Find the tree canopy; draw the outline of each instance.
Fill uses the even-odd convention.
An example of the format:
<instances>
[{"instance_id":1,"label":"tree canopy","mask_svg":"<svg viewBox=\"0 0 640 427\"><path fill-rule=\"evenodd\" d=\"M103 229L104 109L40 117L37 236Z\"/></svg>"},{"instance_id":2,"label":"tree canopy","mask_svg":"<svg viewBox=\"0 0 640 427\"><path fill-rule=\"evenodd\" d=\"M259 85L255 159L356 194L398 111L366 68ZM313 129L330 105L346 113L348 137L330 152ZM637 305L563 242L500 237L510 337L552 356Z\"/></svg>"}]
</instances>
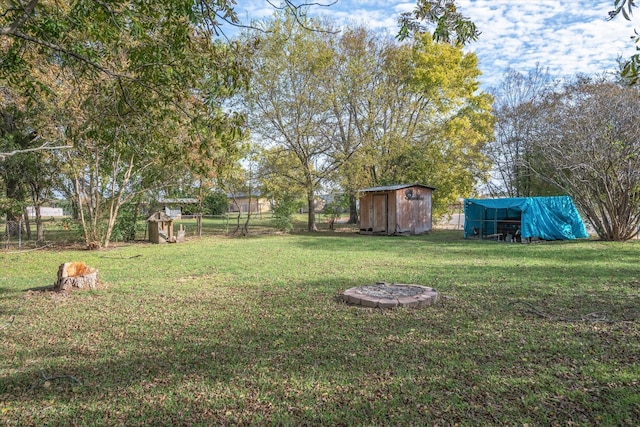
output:
<instances>
[{"instance_id":1,"label":"tree canopy","mask_svg":"<svg viewBox=\"0 0 640 427\"><path fill-rule=\"evenodd\" d=\"M550 195L557 194L560 190L541 180L527 168L527 162L533 162L535 131L540 116L537 112L548 95L557 89L557 84L540 64L526 74L512 69L508 71L499 85L491 90L495 98L493 109L496 122L494 139L486 146L485 151L493 164L492 179L487 182L487 188L493 196L521 197Z\"/></svg>"},{"instance_id":2,"label":"tree canopy","mask_svg":"<svg viewBox=\"0 0 640 427\"><path fill-rule=\"evenodd\" d=\"M412 12L406 12L402 14L399 20L400 30L398 37L401 41L417 34L426 33L430 32L434 41L449 43L456 45L463 45L469 42L477 39L480 33L473 21L459 12L454 0L417 0L417 4Z\"/></svg>"},{"instance_id":3,"label":"tree canopy","mask_svg":"<svg viewBox=\"0 0 640 427\"><path fill-rule=\"evenodd\" d=\"M559 90L548 94L537 109L530 112L533 120L531 144L533 155L524 162L525 166L539 177L572 196L579 209L602 239L619 241L626 240L636 235L640 221L640 124L635 116L640 107L638 89L610 82L584 78L580 78Z\"/></svg>"},{"instance_id":4,"label":"tree canopy","mask_svg":"<svg viewBox=\"0 0 640 427\"><path fill-rule=\"evenodd\" d=\"M107 246L121 206L143 193L158 188L168 189L177 178L194 171L206 175L204 169L217 167L227 159L233 158L244 117L221 108L224 101L247 82L247 73L240 60L246 47L217 40L221 21L238 22L231 1L157 1L127 0L108 2L85 0L54 2L31 0L6 5L0 20L3 55L0 70L8 100L2 107L4 116L28 111L28 120L21 120L23 127L11 134L37 134L38 138L16 147L8 145L6 137L0 151L14 156L47 147L62 146L69 148L54 155L60 159L60 189L73 199L84 227L87 244ZM26 108L37 104L38 109Z\"/></svg>"},{"instance_id":5,"label":"tree canopy","mask_svg":"<svg viewBox=\"0 0 640 427\"><path fill-rule=\"evenodd\" d=\"M377 112L374 137L363 147L361 158L370 186L417 182L437 187L434 197L434 217L439 219L446 211L446 207L460 197L470 196L478 182L485 179L490 166L481 149L491 137L493 130L493 119L491 113L492 97L479 90L477 59L474 54L465 54L460 46L434 42L427 33L416 37L412 45L390 46L384 55L383 77L376 92L380 97L376 100Z\"/></svg>"},{"instance_id":6,"label":"tree canopy","mask_svg":"<svg viewBox=\"0 0 640 427\"><path fill-rule=\"evenodd\" d=\"M541 67L525 75L512 70L496 90L496 137L487 147L488 156L494 161L493 194L516 197L566 194L572 196L581 213L601 238L608 240L626 240L635 235L640 224L640 205L638 197L640 164L638 160L640 133L636 113L640 107L638 88L601 77L577 76L574 80L563 85L550 81Z\"/></svg>"},{"instance_id":7,"label":"tree canopy","mask_svg":"<svg viewBox=\"0 0 640 427\"><path fill-rule=\"evenodd\" d=\"M358 189L378 185L418 182L438 187L434 201L434 217L444 213L448 204L459 197L470 195L477 181L485 178L490 166L481 150L492 134L491 97L479 90L477 59L473 54L465 54L460 45L435 42L429 34L416 34L410 43L402 44L376 37L363 28L346 28L342 32L324 31L302 31L289 16L278 16L265 27L270 31L260 35L260 43L253 60L253 73L247 98L251 129L271 150L271 158L297 160L282 172L292 187L298 186L305 189L309 212L314 208L315 196L323 186L338 186L351 197L353 206ZM310 212L309 229L313 229L313 218ZM307 27L318 24L309 21Z\"/></svg>"},{"instance_id":8,"label":"tree canopy","mask_svg":"<svg viewBox=\"0 0 640 427\"><path fill-rule=\"evenodd\" d=\"M640 53L633 55L628 59L621 62L621 75L626 82L631 85L637 85L640 81ZM633 8L637 7L636 0L614 0L614 9L609 12L609 19L613 19L620 15L622 15L626 20L630 20L633 13ZM640 52L640 34L636 29L633 37L632 38L636 46L636 50Z\"/></svg>"}]
</instances>

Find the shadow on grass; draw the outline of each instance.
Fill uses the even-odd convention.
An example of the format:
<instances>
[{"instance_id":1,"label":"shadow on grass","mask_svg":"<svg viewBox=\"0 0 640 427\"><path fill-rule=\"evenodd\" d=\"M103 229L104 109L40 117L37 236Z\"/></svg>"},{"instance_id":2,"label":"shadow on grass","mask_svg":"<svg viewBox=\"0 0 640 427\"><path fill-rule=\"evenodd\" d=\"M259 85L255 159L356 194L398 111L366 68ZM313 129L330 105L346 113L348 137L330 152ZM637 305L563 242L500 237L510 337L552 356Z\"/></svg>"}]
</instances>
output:
<instances>
[{"instance_id":1,"label":"shadow on grass","mask_svg":"<svg viewBox=\"0 0 640 427\"><path fill-rule=\"evenodd\" d=\"M602 418L621 425L638 414L638 405L631 400L638 359L637 328L603 324L595 329L588 323L572 324L528 317L506 305L517 284L504 284L505 295L468 292L430 308L386 310L353 307L337 302L323 279L298 283L292 289L247 289L243 299L233 295L155 296L133 303L124 296L109 302L106 295L94 294L95 300L81 309L97 316L65 320L59 310L52 312L55 322L68 325L55 336L41 330L42 336L29 338L38 344L25 349L4 369L0 397L8 425L63 424L101 425L322 424L326 425L457 423L510 423L525 421L535 424L598 423ZM570 310L574 292L563 290L551 307L560 310ZM584 296L583 304L597 304L601 295ZM11 346L21 341L20 330L11 332ZM352 286L348 278L335 279L343 286Z\"/></svg>"},{"instance_id":2,"label":"shadow on grass","mask_svg":"<svg viewBox=\"0 0 640 427\"><path fill-rule=\"evenodd\" d=\"M0 399L1 420L9 425L220 425L225 424L344 425L507 424L558 425L567 423L625 425L640 415L637 393L640 333L637 322L565 322L560 319L607 311L612 320L635 320L638 314L638 283L634 249L616 247L612 258L610 245L541 243L537 245L513 245L448 239L445 234L411 237L313 235L266 241L266 245L233 245L221 256L190 259L196 245L153 250L125 265L117 261L101 272L127 281L127 288L72 294L61 300L35 294L10 329L1 330L4 345ZM376 310L349 306L334 301L337 291L364 284L380 275L392 282L425 284L450 297L434 307L423 309ZM181 289L172 270L188 264L185 274L199 285ZM138 290L151 272L155 275L148 292ZM239 247L253 249L257 255L239 259ZM517 301L530 303L546 316L524 309ZM275 257L288 258L266 274ZM282 248L295 245L295 257ZM181 260L168 268L168 256ZM202 249L215 250L215 243ZM199 273L208 279L197 281Z\"/></svg>"}]
</instances>

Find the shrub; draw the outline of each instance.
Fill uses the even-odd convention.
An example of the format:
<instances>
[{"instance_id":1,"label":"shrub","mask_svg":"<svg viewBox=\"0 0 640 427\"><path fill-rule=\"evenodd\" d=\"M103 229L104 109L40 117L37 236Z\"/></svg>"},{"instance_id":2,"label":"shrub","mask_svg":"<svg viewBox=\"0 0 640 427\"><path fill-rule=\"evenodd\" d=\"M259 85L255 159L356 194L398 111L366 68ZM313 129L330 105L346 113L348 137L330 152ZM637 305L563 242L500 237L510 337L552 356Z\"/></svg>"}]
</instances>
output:
<instances>
[{"instance_id":1,"label":"shrub","mask_svg":"<svg viewBox=\"0 0 640 427\"><path fill-rule=\"evenodd\" d=\"M228 211L229 203L227 195L221 192L216 192L206 196L203 203L203 213L210 215L222 215Z\"/></svg>"},{"instance_id":2,"label":"shrub","mask_svg":"<svg viewBox=\"0 0 640 427\"><path fill-rule=\"evenodd\" d=\"M292 195L288 194L274 200L272 209L273 211L274 225L278 230L285 231L290 231L293 227L293 214L304 205L299 199Z\"/></svg>"}]
</instances>

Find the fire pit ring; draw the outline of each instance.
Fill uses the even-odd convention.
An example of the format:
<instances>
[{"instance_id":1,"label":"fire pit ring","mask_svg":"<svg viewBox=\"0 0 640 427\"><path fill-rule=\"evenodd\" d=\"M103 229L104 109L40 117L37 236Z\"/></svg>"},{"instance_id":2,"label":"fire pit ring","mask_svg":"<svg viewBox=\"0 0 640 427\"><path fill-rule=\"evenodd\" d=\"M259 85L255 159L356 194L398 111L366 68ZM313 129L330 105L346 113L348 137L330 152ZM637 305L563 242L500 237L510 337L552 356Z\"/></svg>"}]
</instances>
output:
<instances>
[{"instance_id":1,"label":"fire pit ring","mask_svg":"<svg viewBox=\"0 0 640 427\"><path fill-rule=\"evenodd\" d=\"M356 287L345 290L341 295L343 300L349 304L360 305L365 307L380 308L392 308L401 306L410 307L422 307L429 306L435 303L437 299L437 291L433 288L415 284L391 284L384 282L378 282L374 284Z\"/></svg>"}]
</instances>

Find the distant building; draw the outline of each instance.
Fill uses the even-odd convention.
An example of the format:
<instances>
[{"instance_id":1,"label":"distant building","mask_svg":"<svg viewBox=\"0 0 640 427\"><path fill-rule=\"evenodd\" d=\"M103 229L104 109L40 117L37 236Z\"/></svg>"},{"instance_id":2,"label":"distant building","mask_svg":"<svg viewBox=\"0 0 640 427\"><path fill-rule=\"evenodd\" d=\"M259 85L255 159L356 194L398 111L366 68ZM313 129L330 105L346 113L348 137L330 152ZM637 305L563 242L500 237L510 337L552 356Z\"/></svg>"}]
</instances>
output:
<instances>
[{"instance_id":1,"label":"distant building","mask_svg":"<svg viewBox=\"0 0 640 427\"><path fill-rule=\"evenodd\" d=\"M314 200L314 211L315 213L319 213L323 212L324 209L328 202L326 196L316 196ZM301 209L300 207L299 213L308 213L308 205L306 202L305 204Z\"/></svg>"},{"instance_id":2,"label":"distant building","mask_svg":"<svg viewBox=\"0 0 640 427\"><path fill-rule=\"evenodd\" d=\"M40 213L41 217L64 217L63 208L46 207L40 207ZM36 214L35 209L32 205L26 208L28 217L35 218Z\"/></svg>"},{"instance_id":3,"label":"distant building","mask_svg":"<svg viewBox=\"0 0 640 427\"><path fill-rule=\"evenodd\" d=\"M194 204L198 204L199 200L196 198L167 198L163 199L158 199L159 204L164 205L164 213L173 219L181 219L182 211L182 207L185 205Z\"/></svg>"},{"instance_id":4,"label":"distant building","mask_svg":"<svg viewBox=\"0 0 640 427\"><path fill-rule=\"evenodd\" d=\"M233 213L249 213L247 212L256 213L261 213L268 212L271 206L269 200L259 195L250 195L245 193L228 194L229 204L228 212Z\"/></svg>"}]
</instances>

